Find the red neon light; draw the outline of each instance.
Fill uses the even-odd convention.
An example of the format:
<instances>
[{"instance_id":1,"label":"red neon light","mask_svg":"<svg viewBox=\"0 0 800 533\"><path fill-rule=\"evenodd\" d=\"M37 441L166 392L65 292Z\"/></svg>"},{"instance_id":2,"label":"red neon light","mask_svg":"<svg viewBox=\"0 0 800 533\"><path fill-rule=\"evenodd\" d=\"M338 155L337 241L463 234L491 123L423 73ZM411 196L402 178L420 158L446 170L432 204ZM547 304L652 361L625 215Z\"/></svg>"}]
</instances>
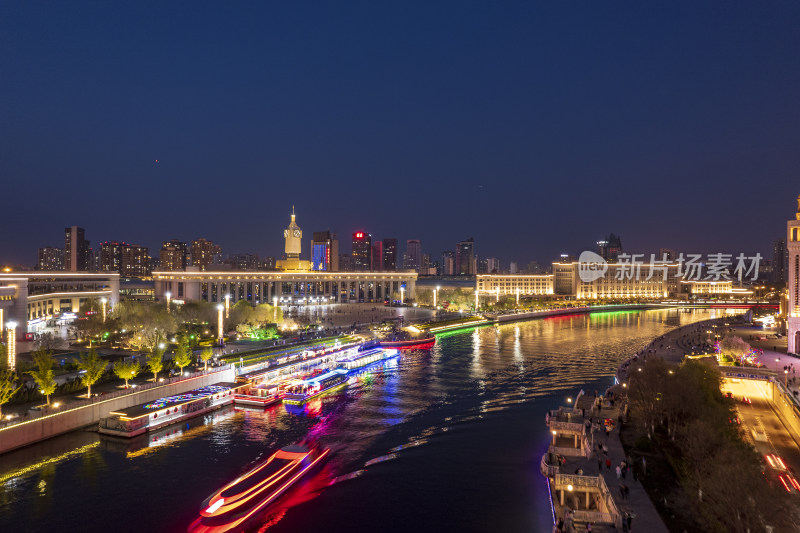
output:
<instances>
[{"instance_id":1,"label":"red neon light","mask_svg":"<svg viewBox=\"0 0 800 533\"><path fill-rule=\"evenodd\" d=\"M358 232L354 235L359 239L362 239L364 235L363 232Z\"/></svg>"}]
</instances>

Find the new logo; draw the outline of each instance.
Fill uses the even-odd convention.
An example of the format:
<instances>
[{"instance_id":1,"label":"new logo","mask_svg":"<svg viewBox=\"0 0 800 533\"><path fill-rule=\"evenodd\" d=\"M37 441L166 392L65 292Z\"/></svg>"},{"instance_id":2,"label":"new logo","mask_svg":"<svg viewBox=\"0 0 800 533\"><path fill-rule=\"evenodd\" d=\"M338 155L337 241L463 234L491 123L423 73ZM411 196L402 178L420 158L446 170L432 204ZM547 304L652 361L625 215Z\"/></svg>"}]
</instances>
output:
<instances>
[{"instance_id":1,"label":"new logo","mask_svg":"<svg viewBox=\"0 0 800 533\"><path fill-rule=\"evenodd\" d=\"M608 265L605 259L599 255L591 251L583 251L579 257L578 273L580 278L583 282L588 283L598 279L604 276L608 269Z\"/></svg>"}]
</instances>

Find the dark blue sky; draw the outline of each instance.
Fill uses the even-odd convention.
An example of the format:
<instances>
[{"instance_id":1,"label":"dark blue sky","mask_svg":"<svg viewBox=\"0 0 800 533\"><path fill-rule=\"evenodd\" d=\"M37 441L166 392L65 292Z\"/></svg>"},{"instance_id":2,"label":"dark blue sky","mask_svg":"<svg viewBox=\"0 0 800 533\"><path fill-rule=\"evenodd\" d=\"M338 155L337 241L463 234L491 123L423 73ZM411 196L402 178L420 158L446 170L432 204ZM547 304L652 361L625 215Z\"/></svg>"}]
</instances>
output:
<instances>
[{"instance_id":1,"label":"dark blue sky","mask_svg":"<svg viewBox=\"0 0 800 533\"><path fill-rule=\"evenodd\" d=\"M438 255L457 241L474 235L478 254L507 260L548 261L562 251L578 252L611 232L621 234L625 248L636 251L670 247L680 250L768 251L794 212L800 164L800 5L796 2L461 2L206 3L202 2L3 2L0 13L0 262L34 262L37 246L63 244L63 226L81 224L92 242L117 239L149 245L154 256L162 239L207 237L221 244L225 253L279 254L292 203L306 236L329 227L347 242L352 231L366 228L374 237L421 238L424 251Z\"/></svg>"}]
</instances>

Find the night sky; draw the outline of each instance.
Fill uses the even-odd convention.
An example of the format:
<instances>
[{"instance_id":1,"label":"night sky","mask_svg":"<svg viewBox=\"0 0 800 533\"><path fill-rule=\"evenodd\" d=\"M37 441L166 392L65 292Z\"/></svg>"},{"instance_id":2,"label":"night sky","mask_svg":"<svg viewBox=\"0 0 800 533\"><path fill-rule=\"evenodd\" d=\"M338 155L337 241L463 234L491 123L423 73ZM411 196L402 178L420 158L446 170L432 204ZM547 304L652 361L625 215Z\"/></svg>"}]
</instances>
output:
<instances>
[{"instance_id":1,"label":"night sky","mask_svg":"<svg viewBox=\"0 0 800 533\"><path fill-rule=\"evenodd\" d=\"M628 250L762 251L771 257L771 240L782 237L800 191L800 2L459 2L59 2L2 2L0 15L0 262L34 263L38 246L63 246L63 227L81 224L92 244L117 239L149 246L154 257L162 240L206 237L222 245L224 253L280 254L292 204L304 233L304 259L312 231L335 230L349 253L349 234L362 228L377 238L419 239L436 260L459 240L475 237L477 254L509 260L548 262L562 252L578 252L614 231Z\"/></svg>"}]
</instances>

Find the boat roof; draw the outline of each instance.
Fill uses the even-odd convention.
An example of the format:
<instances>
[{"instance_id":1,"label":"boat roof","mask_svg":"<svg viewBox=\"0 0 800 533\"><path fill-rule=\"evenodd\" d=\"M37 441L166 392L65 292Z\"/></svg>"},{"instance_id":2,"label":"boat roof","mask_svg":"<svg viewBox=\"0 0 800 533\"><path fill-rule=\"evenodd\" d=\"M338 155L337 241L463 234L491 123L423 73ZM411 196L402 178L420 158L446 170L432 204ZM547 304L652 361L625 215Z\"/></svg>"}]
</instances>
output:
<instances>
[{"instance_id":1,"label":"boat roof","mask_svg":"<svg viewBox=\"0 0 800 533\"><path fill-rule=\"evenodd\" d=\"M306 453L309 451L309 447L301 444L291 444L280 449L285 452L294 453Z\"/></svg>"},{"instance_id":2,"label":"boat roof","mask_svg":"<svg viewBox=\"0 0 800 533\"><path fill-rule=\"evenodd\" d=\"M151 413L170 408L176 407L219 393L242 387L245 384L240 384L228 382L219 382L214 384L205 386L182 393L160 398L150 402L110 412L109 415L118 415L120 418L130 420L150 415Z\"/></svg>"},{"instance_id":3,"label":"boat roof","mask_svg":"<svg viewBox=\"0 0 800 533\"><path fill-rule=\"evenodd\" d=\"M365 357L372 355L375 353L383 351L383 348L375 348L364 351L356 353L344 358L338 360L338 362L351 362L359 359Z\"/></svg>"},{"instance_id":4,"label":"boat roof","mask_svg":"<svg viewBox=\"0 0 800 533\"><path fill-rule=\"evenodd\" d=\"M347 374L347 371L340 369L333 369L326 372L303 380L303 384L317 383L325 379L326 379L344 374Z\"/></svg>"}]
</instances>

